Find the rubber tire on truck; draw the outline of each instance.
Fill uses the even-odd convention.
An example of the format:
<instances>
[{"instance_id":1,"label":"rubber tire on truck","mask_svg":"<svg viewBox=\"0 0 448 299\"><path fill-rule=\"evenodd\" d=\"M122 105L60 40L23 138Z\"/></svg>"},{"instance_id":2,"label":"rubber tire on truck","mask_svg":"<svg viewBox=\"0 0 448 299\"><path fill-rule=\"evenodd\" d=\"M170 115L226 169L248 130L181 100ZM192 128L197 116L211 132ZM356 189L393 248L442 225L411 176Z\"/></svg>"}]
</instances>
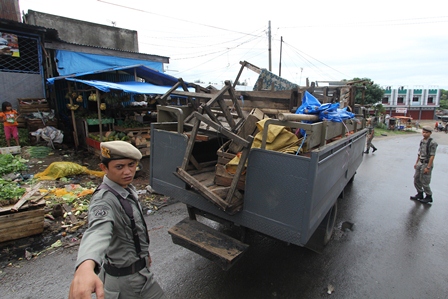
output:
<instances>
[{"instance_id":1,"label":"rubber tire on truck","mask_svg":"<svg viewBox=\"0 0 448 299\"><path fill-rule=\"evenodd\" d=\"M323 240L322 238L323 245L327 245L330 240L333 233L337 215L337 200L335 203L330 209L316 230L320 230L323 234Z\"/></svg>"}]
</instances>

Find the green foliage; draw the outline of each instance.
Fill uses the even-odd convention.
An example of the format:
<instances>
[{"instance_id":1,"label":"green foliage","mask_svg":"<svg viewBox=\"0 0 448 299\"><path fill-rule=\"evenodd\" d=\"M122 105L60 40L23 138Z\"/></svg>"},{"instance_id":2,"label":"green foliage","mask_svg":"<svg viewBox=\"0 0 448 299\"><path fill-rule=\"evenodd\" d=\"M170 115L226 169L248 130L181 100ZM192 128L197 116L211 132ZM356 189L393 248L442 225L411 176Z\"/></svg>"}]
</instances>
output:
<instances>
[{"instance_id":1,"label":"green foliage","mask_svg":"<svg viewBox=\"0 0 448 299\"><path fill-rule=\"evenodd\" d=\"M11 154L0 154L0 175L7 174L14 172L18 172L27 169L27 165L24 163L28 162L22 158L18 155L14 156Z\"/></svg>"},{"instance_id":2,"label":"green foliage","mask_svg":"<svg viewBox=\"0 0 448 299\"><path fill-rule=\"evenodd\" d=\"M443 109L448 109L448 100L441 100L440 103L440 108Z\"/></svg>"},{"instance_id":3,"label":"green foliage","mask_svg":"<svg viewBox=\"0 0 448 299\"><path fill-rule=\"evenodd\" d=\"M357 82L353 85L357 87L355 99L355 103L364 105L377 103L381 101L384 95L384 91L379 85L375 84L371 79L367 78L355 78L350 81ZM364 92L364 101L363 98L363 90Z\"/></svg>"},{"instance_id":4,"label":"green foliage","mask_svg":"<svg viewBox=\"0 0 448 299\"><path fill-rule=\"evenodd\" d=\"M11 154L0 154L0 175L8 174L13 172L17 172L26 169L27 167L25 163L27 161L18 156L14 156ZM9 202L9 200L14 200L19 198L25 193L25 189L18 186L17 183L5 180L0 178L0 201Z\"/></svg>"},{"instance_id":5,"label":"green foliage","mask_svg":"<svg viewBox=\"0 0 448 299\"><path fill-rule=\"evenodd\" d=\"M21 197L25 192L26 191L24 188L18 187L16 183L10 181L4 180L0 178L0 201L6 201L10 199L17 199Z\"/></svg>"},{"instance_id":6,"label":"green foliage","mask_svg":"<svg viewBox=\"0 0 448 299\"><path fill-rule=\"evenodd\" d=\"M374 106L375 115L378 116L383 115L386 110L382 104L378 104Z\"/></svg>"},{"instance_id":7,"label":"green foliage","mask_svg":"<svg viewBox=\"0 0 448 299\"><path fill-rule=\"evenodd\" d=\"M448 98L448 90L441 89L440 92L441 96L440 97L441 100L447 100Z\"/></svg>"},{"instance_id":8,"label":"green foliage","mask_svg":"<svg viewBox=\"0 0 448 299\"><path fill-rule=\"evenodd\" d=\"M51 148L44 146L32 146L27 149L27 151L31 158L43 158L47 157L52 150Z\"/></svg>"},{"instance_id":9,"label":"green foliage","mask_svg":"<svg viewBox=\"0 0 448 299\"><path fill-rule=\"evenodd\" d=\"M376 129L387 130L387 125L384 123L377 123L378 124L374 127L378 128ZM377 135L376 133L375 135Z\"/></svg>"}]
</instances>

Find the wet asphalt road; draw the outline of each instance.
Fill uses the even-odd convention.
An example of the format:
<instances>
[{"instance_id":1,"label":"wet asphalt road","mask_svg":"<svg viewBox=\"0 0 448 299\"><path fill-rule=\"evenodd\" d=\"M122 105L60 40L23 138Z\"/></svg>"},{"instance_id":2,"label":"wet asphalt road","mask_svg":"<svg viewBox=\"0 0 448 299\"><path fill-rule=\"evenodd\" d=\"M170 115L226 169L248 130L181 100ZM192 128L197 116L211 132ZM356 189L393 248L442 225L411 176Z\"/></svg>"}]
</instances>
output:
<instances>
[{"instance_id":1,"label":"wet asphalt road","mask_svg":"<svg viewBox=\"0 0 448 299\"><path fill-rule=\"evenodd\" d=\"M408 196L416 194L413 185L413 169L421 134L394 138L384 137L372 140L379 151L365 156L352 184L347 187L344 199L339 200L338 215L334 237L321 255L304 248L288 245L263 236L249 235L251 248L239 262L228 271L222 271L220 267L192 252L173 244L167 230L187 215L183 204L177 203L163 209L147 218L150 230L153 271L169 298L214 298L218 299L243 298L448 298L448 240L446 233L448 214L448 134L435 132L432 137L439 143L431 185L434 195L433 206L411 201ZM65 298L71 281L77 248L59 250L47 256L41 256L34 260L15 263L13 267L0 269L0 298ZM346 223L353 223L352 229L345 229ZM334 290L331 295L327 294L329 286Z\"/></svg>"}]
</instances>

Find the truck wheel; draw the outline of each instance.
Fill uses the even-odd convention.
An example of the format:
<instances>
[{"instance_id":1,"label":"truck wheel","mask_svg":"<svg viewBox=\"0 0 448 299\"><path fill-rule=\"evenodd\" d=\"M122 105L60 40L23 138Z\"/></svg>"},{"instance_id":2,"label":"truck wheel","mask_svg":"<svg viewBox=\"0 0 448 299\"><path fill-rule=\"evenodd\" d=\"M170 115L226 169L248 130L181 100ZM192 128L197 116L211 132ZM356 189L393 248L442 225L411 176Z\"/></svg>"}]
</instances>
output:
<instances>
[{"instance_id":1,"label":"truck wheel","mask_svg":"<svg viewBox=\"0 0 448 299\"><path fill-rule=\"evenodd\" d=\"M354 180L356 173L350 178L350 181L349 179L348 184L352 184Z\"/></svg>"},{"instance_id":2,"label":"truck wheel","mask_svg":"<svg viewBox=\"0 0 448 299\"><path fill-rule=\"evenodd\" d=\"M318 228L322 233L323 231L323 245L326 245L330 240L334 230L334 226L336 221L337 211L337 200L335 203L328 212L321 223Z\"/></svg>"}]
</instances>

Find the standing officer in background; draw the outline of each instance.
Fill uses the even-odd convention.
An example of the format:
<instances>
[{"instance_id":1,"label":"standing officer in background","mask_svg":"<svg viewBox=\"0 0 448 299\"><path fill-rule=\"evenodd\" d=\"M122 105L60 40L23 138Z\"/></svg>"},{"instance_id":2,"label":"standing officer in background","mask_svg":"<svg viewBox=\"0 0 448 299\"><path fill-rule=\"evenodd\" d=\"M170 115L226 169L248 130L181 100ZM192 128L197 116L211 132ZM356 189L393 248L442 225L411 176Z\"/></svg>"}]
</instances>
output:
<instances>
[{"instance_id":1,"label":"standing officer in background","mask_svg":"<svg viewBox=\"0 0 448 299\"><path fill-rule=\"evenodd\" d=\"M371 148L373 149L372 153L373 153L378 149L373 145L372 141L374 137L375 132L374 130L374 126L370 117L367 122L368 133L367 134L367 147L365 152L363 153L368 154L369 154L370 147Z\"/></svg>"},{"instance_id":2,"label":"standing officer in background","mask_svg":"<svg viewBox=\"0 0 448 299\"><path fill-rule=\"evenodd\" d=\"M101 142L101 168L105 173L102 184L98 187L91 199L88 217L89 225L83 237L79 248L75 274L70 287L69 299L90 298L92 293L96 293L97 298L131 299L136 298L147 299L166 298L162 289L156 281L149 269L151 262L149 251L149 237L135 188L132 184L138 163L142 156L139 150L129 143L122 141Z\"/></svg>"},{"instance_id":3,"label":"standing officer in background","mask_svg":"<svg viewBox=\"0 0 448 299\"><path fill-rule=\"evenodd\" d=\"M423 127L422 132L423 138L420 143L417 160L414 166L415 171L414 178L414 185L417 191L417 195L409 197L412 200L418 200L423 203L430 203L433 201L432 194L430 187L431 176L435 154L437 149L438 144L430 137L432 133L433 128L426 126L428 127ZM423 193L427 194L423 197Z\"/></svg>"}]
</instances>

